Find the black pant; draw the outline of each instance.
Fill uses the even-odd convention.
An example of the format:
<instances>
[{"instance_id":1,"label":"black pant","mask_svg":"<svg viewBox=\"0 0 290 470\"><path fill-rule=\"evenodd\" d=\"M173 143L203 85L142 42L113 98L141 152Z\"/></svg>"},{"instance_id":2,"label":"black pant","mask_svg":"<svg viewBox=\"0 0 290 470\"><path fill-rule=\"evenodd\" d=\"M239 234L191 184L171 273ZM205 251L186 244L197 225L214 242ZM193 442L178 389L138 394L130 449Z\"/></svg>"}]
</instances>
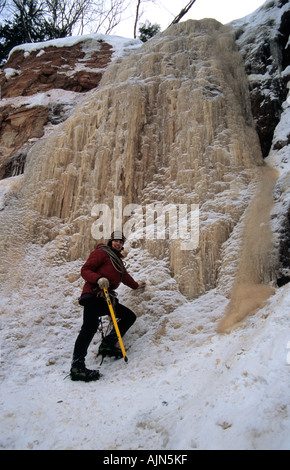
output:
<instances>
[{"instance_id":1,"label":"black pant","mask_svg":"<svg viewBox=\"0 0 290 470\"><path fill-rule=\"evenodd\" d=\"M99 317L107 315L110 315L109 309L106 300L102 297L98 297L94 296L86 299L81 302L84 307L83 318L83 324L74 346L73 359L73 363L84 363L88 348L94 336L98 329L99 323ZM136 315L129 309L121 304L116 299L114 309L115 315L118 320L118 326L122 337L134 323L136 319ZM108 345L114 345L118 340L114 327L109 334L104 338L102 343Z\"/></svg>"}]
</instances>

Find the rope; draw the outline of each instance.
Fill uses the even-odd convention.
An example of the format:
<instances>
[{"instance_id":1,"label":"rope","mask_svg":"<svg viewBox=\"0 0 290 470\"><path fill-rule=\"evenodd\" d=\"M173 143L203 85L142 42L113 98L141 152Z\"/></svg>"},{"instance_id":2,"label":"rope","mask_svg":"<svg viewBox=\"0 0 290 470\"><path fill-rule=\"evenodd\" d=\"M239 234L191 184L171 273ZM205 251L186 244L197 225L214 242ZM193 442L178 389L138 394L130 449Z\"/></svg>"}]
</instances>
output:
<instances>
[{"instance_id":1,"label":"rope","mask_svg":"<svg viewBox=\"0 0 290 470\"><path fill-rule=\"evenodd\" d=\"M105 245L101 246L99 248L107 253L113 266L121 275L121 283L122 281L123 276L125 269L125 268L122 261L121 260L113 250L109 247Z\"/></svg>"}]
</instances>

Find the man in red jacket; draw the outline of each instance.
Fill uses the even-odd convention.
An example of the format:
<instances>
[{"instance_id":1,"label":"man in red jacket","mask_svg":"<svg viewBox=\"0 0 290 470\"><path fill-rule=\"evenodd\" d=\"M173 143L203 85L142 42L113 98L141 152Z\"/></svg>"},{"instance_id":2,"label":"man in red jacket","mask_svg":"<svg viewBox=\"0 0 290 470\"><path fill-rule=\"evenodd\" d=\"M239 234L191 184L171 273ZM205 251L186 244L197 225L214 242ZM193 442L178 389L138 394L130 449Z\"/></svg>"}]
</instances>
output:
<instances>
[{"instance_id":1,"label":"man in red jacket","mask_svg":"<svg viewBox=\"0 0 290 470\"><path fill-rule=\"evenodd\" d=\"M99 371L95 370L90 370L85 367L85 359L88 348L99 326L99 317L109 314L108 305L103 295L103 288L107 289L113 296L113 300L114 308L121 336L123 336L136 320L136 315L128 308L120 304L113 292L119 286L121 282L133 289L145 287L145 282L141 281L139 283L134 280L127 271L122 261L122 251L125 239L121 231L111 233L111 238L107 245L103 244L99 244L91 254L81 270L81 276L86 280L79 303L84 307L83 324L75 343L70 376L72 380L80 380L88 382L93 380L97 380L100 376ZM118 339L114 327L111 332L104 338L99 348L99 354L103 356L107 356L119 358L122 357L122 353L115 345Z\"/></svg>"}]
</instances>

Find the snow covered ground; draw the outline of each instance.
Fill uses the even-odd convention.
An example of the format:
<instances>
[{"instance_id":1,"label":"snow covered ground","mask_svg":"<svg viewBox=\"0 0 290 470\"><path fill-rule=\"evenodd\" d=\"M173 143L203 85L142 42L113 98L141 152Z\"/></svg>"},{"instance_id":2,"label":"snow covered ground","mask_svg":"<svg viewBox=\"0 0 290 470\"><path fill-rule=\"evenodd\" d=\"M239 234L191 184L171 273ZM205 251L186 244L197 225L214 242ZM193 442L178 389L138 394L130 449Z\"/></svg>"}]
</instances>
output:
<instances>
[{"instance_id":1,"label":"snow covered ground","mask_svg":"<svg viewBox=\"0 0 290 470\"><path fill-rule=\"evenodd\" d=\"M289 409L290 338L289 321L290 285L279 288L266 307L245 321L242 327L227 335L218 335L216 331L217 321L221 318L228 300L215 289L194 301L189 302L182 298L161 261L152 266L152 261L143 253L132 252L129 256L132 266L130 270L136 278L145 277L151 280L143 293L122 286L119 297L137 312L138 320L123 340L130 361L105 359L100 369L103 376L98 382L90 383L71 382L66 376L69 372L72 349L81 321L82 310L76 301L83 283L78 273L82 262L52 263L50 247L30 246L15 278L15 285L6 286L6 294L2 295L1 398L1 426L0 449L126 449L158 450L197 449L290 449L290 424ZM100 338L98 333L88 355L87 366L93 368L100 365L100 358L95 358Z\"/></svg>"},{"instance_id":2,"label":"snow covered ground","mask_svg":"<svg viewBox=\"0 0 290 470\"><path fill-rule=\"evenodd\" d=\"M103 376L98 382L90 383L73 382L66 377L69 372L73 346L82 321L82 310L77 301L83 282L80 276L80 268L84 260L68 262L55 258L54 241L42 247L34 245L26 246L25 256L21 256L8 282L1 286L1 324L0 449L128 450L275 449L290 449L290 332L289 323L290 283L277 289L266 305L253 316L247 318L240 327L230 334L216 334L217 325L224 313L228 300L218 288L189 303L179 292L164 263L150 258L146 251L130 250L128 257L129 270L136 279L146 279L148 283L144 292L132 291L125 287L119 288L120 300L136 312L138 319L123 340L129 361L106 359L100 366L100 359L95 357L101 339L97 334L88 354L87 367L99 368ZM280 171L284 187L283 200L277 202L276 213L285 209L283 205L289 199L289 145L279 150L272 150L268 162ZM0 182L0 210L4 210L6 198L21 182L22 175ZM289 97L284 106L284 112L273 141L282 141L289 122ZM7 258L7 265L14 261Z\"/></svg>"},{"instance_id":3,"label":"snow covered ground","mask_svg":"<svg viewBox=\"0 0 290 470\"><path fill-rule=\"evenodd\" d=\"M144 292L131 290L124 286L119 289L120 300L136 312L139 319L123 339L129 361L105 359L100 368L100 358L95 358L100 340L98 333L89 351L87 367L99 368L103 376L98 382L88 383L73 382L66 377L69 372L73 346L82 321L82 310L77 300L84 282L79 275L83 260L68 262L55 258L55 240L43 247L32 245L26 246L25 254L12 267L8 281L2 285L1 302L2 321L0 406L1 414L0 449L96 449L109 450L274 449L290 449L290 398L289 394L290 372L290 332L289 323L290 283L277 289L266 305L255 315L247 318L241 326L230 334L216 334L217 325L224 313L228 300L219 289L212 290L196 300L189 302L181 295L164 262L152 259L149 254L136 248L130 250L127 260L129 270L136 279L146 279L148 283ZM268 161L280 171L282 182L289 174L289 147L272 151ZM7 194L16 190L23 175L0 181L3 210ZM289 194L289 185L285 185L282 201L277 202L278 217ZM279 128L283 134L285 126L282 122L274 137L279 140ZM287 101L283 118L287 118ZM7 268L13 261L7 257Z\"/></svg>"}]
</instances>

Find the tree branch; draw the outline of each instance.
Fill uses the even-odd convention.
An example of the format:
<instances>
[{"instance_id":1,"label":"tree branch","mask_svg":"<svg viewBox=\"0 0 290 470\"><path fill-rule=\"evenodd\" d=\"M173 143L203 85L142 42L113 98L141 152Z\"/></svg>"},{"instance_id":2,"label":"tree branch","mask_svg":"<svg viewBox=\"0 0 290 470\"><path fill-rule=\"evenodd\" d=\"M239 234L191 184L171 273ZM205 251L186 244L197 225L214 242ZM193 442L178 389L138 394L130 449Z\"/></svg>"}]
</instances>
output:
<instances>
[{"instance_id":1,"label":"tree branch","mask_svg":"<svg viewBox=\"0 0 290 470\"><path fill-rule=\"evenodd\" d=\"M169 27L174 24L177 24L181 19L189 10L192 7L196 0L191 0L180 12L169 25L168 27Z\"/></svg>"}]
</instances>

